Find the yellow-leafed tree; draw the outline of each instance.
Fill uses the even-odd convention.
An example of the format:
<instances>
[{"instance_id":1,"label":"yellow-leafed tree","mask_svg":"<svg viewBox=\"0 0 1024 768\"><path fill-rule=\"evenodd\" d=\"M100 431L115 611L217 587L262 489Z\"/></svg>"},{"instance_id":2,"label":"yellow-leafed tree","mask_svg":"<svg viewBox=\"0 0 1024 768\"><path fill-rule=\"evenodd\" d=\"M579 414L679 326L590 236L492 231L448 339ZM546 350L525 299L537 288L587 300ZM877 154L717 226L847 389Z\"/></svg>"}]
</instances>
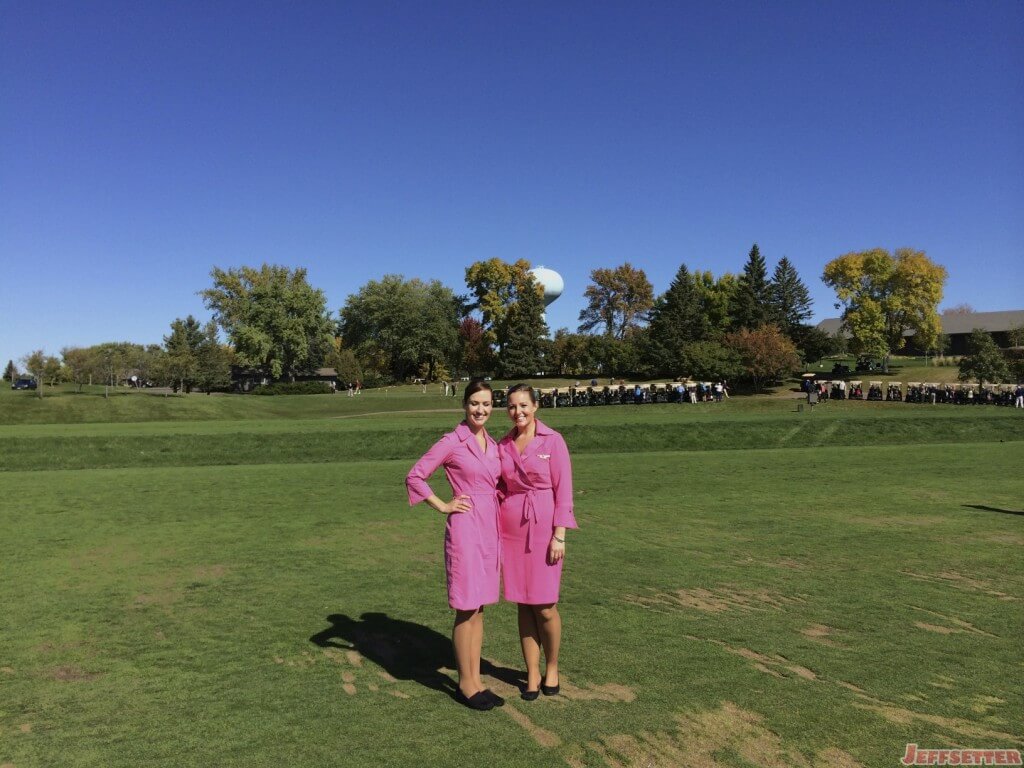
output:
<instances>
[{"instance_id":1,"label":"yellow-leafed tree","mask_svg":"<svg viewBox=\"0 0 1024 768\"><path fill-rule=\"evenodd\" d=\"M941 330L938 308L947 274L945 268L931 261L924 252L908 248L897 249L894 254L881 248L843 254L827 264L821 279L836 291L838 302L836 306L843 308L843 326L851 335L850 350L858 354L880 357L887 362L889 355L905 347L905 331L913 331L916 346L923 349L932 349Z\"/></svg>"}]
</instances>

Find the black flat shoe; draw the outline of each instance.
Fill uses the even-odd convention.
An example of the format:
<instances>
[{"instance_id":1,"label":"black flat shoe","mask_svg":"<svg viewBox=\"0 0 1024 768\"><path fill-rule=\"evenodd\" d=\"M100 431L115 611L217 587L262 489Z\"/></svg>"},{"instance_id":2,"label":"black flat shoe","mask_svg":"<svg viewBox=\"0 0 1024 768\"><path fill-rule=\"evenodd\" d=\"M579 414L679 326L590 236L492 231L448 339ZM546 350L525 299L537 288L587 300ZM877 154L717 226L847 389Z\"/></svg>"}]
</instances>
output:
<instances>
[{"instance_id":1,"label":"black flat shoe","mask_svg":"<svg viewBox=\"0 0 1024 768\"><path fill-rule=\"evenodd\" d=\"M521 699L525 701L533 701L537 699L540 694L540 690L532 690L523 689L520 694Z\"/></svg>"},{"instance_id":2,"label":"black flat shoe","mask_svg":"<svg viewBox=\"0 0 1024 768\"><path fill-rule=\"evenodd\" d=\"M559 694L560 690L560 683L553 686L549 686L542 683L541 686L541 692L546 696L553 696Z\"/></svg>"},{"instance_id":3,"label":"black flat shoe","mask_svg":"<svg viewBox=\"0 0 1024 768\"><path fill-rule=\"evenodd\" d=\"M494 707L502 707L505 703L505 699L495 693L489 689L486 689L481 692L492 702Z\"/></svg>"},{"instance_id":4,"label":"black flat shoe","mask_svg":"<svg viewBox=\"0 0 1024 768\"><path fill-rule=\"evenodd\" d=\"M495 705L483 691L477 693L470 697L466 697L460 688L456 688L455 695L455 700L459 703L471 709L478 711L487 711L493 708Z\"/></svg>"}]
</instances>

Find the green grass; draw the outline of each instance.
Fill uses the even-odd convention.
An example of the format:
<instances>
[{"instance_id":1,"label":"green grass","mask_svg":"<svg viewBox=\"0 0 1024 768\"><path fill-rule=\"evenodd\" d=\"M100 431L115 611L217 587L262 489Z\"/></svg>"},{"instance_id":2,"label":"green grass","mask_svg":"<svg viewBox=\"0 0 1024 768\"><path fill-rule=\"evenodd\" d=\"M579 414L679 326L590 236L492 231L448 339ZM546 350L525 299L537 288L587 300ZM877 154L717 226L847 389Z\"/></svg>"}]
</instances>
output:
<instances>
[{"instance_id":1,"label":"green grass","mask_svg":"<svg viewBox=\"0 0 1024 768\"><path fill-rule=\"evenodd\" d=\"M838 749L863 766L895 766L906 744L1024 747L1020 641L1024 626L1024 495L1022 421L1011 409L839 403L796 414L794 401L734 399L720 406L566 409L542 414L565 433L573 451L580 531L571 533L563 591L565 696L478 715L456 706L442 688L450 684L449 615L443 592L442 520L424 506L408 509L401 480L411 463L457 414L425 412L373 414L366 394L363 415L299 401L318 397L235 399L256 409L233 421L216 409L197 420L157 421L145 410L139 423L24 424L0 427L0 575L4 597L0 625L0 766L387 766L487 764L498 766L708 765L733 767L841 765ZM492 687L508 694L520 668L513 607L503 603L488 609L485 651ZM492 432L505 430L500 412Z\"/></svg>"}]
</instances>

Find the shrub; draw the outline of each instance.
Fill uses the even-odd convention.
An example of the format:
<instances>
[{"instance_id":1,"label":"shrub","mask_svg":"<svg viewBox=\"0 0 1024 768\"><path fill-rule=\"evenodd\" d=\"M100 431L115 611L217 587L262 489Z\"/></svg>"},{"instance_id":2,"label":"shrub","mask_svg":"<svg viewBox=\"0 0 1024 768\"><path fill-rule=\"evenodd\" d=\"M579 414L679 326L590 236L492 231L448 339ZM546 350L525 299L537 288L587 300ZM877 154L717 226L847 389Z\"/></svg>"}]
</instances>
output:
<instances>
[{"instance_id":1,"label":"shrub","mask_svg":"<svg viewBox=\"0 0 1024 768\"><path fill-rule=\"evenodd\" d=\"M308 381L304 382L280 382L259 387L253 390L253 394L260 395L294 395L317 394L329 394L334 391L329 382L315 381Z\"/></svg>"}]
</instances>

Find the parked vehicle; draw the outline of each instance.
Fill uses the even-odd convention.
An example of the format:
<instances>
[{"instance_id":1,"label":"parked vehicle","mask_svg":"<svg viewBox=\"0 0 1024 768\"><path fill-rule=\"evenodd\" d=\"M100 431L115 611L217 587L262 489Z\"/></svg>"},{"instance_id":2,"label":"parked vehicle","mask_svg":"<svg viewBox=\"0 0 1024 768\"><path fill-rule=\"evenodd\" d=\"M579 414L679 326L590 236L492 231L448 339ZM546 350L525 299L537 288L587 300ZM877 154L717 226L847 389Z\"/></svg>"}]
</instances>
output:
<instances>
[{"instance_id":1,"label":"parked vehicle","mask_svg":"<svg viewBox=\"0 0 1024 768\"><path fill-rule=\"evenodd\" d=\"M37 388L37 383L35 379L23 378L19 378L12 382L12 390L33 390Z\"/></svg>"}]
</instances>

